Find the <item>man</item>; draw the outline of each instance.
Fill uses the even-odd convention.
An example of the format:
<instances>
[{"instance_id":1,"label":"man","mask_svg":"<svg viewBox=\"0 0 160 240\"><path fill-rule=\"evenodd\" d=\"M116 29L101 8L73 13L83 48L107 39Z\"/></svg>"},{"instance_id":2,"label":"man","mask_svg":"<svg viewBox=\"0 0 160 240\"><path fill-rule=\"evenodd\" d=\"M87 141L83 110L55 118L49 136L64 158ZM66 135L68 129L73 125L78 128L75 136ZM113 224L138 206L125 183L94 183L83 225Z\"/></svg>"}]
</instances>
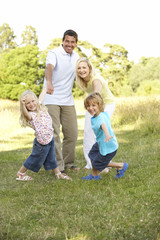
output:
<instances>
[{"instance_id":1,"label":"man","mask_svg":"<svg viewBox=\"0 0 160 240\"><path fill-rule=\"evenodd\" d=\"M49 113L52 118L54 132L55 144L56 156L59 168L61 172L64 172L64 169L68 169L79 170L73 165L75 158L75 149L77 138L78 133L77 126L77 120L73 97L72 92L73 85L75 77L75 66L77 61L79 57L77 53L73 51L77 44L78 36L76 32L72 30L68 30L63 34L62 44L61 46L50 51L49 52L46 59L46 64L45 75L44 86L47 92L44 103L47 107ZM60 129L60 125L62 125L63 141L61 150Z\"/></svg>"}]
</instances>

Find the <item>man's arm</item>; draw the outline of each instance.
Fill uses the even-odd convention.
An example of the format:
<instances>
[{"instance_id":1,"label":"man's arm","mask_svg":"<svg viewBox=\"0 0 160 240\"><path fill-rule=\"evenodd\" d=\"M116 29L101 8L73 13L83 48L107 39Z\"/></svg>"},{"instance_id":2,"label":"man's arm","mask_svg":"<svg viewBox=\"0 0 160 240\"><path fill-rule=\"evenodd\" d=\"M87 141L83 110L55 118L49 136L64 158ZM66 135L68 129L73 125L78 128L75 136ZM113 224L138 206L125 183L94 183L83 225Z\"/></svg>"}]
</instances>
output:
<instances>
[{"instance_id":1,"label":"man's arm","mask_svg":"<svg viewBox=\"0 0 160 240\"><path fill-rule=\"evenodd\" d=\"M54 66L51 64L47 64L45 71L46 85L46 93L51 94L53 94L54 90L54 87L52 81L52 73L54 69Z\"/></svg>"}]
</instances>

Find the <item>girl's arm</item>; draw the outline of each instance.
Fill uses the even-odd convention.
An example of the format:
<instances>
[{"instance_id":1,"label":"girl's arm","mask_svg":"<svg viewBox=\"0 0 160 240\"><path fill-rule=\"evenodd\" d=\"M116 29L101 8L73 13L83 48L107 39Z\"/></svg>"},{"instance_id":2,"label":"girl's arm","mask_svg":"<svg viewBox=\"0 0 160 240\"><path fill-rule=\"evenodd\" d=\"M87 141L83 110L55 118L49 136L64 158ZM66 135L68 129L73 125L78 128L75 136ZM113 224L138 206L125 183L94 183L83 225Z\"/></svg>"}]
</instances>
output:
<instances>
[{"instance_id":1,"label":"girl's arm","mask_svg":"<svg viewBox=\"0 0 160 240\"><path fill-rule=\"evenodd\" d=\"M92 83L92 84L94 91L100 93L102 88L102 84L100 80L99 79L95 79Z\"/></svg>"},{"instance_id":2,"label":"girl's arm","mask_svg":"<svg viewBox=\"0 0 160 240\"><path fill-rule=\"evenodd\" d=\"M104 142L106 142L110 141L113 137L114 136L110 136L108 129L105 123L104 122L101 126L101 127L105 134L105 138Z\"/></svg>"},{"instance_id":3,"label":"girl's arm","mask_svg":"<svg viewBox=\"0 0 160 240\"><path fill-rule=\"evenodd\" d=\"M45 90L44 88L39 96L39 103L42 104L43 104L44 98L46 94L46 87Z\"/></svg>"},{"instance_id":4,"label":"girl's arm","mask_svg":"<svg viewBox=\"0 0 160 240\"><path fill-rule=\"evenodd\" d=\"M32 116L31 115L28 111L25 105L25 99L22 99L22 111L27 120L30 120L28 121L32 120Z\"/></svg>"}]
</instances>

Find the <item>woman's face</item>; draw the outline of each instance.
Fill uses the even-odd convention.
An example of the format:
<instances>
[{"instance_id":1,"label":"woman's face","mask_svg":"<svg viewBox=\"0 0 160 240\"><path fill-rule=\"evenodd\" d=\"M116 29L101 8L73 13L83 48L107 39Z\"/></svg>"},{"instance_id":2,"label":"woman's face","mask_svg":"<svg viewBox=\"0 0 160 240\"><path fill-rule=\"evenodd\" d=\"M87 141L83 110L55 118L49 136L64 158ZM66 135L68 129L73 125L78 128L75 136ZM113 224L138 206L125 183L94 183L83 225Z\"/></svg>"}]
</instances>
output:
<instances>
[{"instance_id":1,"label":"woman's face","mask_svg":"<svg viewBox=\"0 0 160 240\"><path fill-rule=\"evenodd\" d=\"M90 71L90 69L87 63L88 62L80 62L77 68L77 72L78 76L87 81L91 79L88 79Z\"/></svg>"}]
</instances>

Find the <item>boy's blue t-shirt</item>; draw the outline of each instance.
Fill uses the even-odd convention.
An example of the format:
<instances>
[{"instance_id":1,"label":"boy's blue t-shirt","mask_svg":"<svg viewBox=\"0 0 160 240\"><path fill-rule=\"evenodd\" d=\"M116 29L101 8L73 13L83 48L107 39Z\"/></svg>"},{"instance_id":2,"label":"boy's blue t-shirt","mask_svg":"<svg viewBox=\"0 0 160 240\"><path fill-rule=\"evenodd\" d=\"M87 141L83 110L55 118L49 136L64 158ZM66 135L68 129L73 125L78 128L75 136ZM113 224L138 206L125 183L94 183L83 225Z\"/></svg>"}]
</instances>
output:
<instances>
[{"instance_id":1,"label":"boy's blue t-shirt","mask_svg":"<svg viewBox=\"0 0 160 240\"><path fill-rule=\"evenodd\" d=\"M105 156L105 155L113 152L117 150L118 148L118 143L115 135L113 130L111 126L111 121L109 116L107 112L102 112L96 117L93 116L91 119L91 122L92 128L96 136L96 139L99 146L99 148L101 155ZM105 123L108 129L110 135L114 137L109 141L107 142L104 142L105 138L105 135L101 127L101 126L104 122Z\"/></svg>"}]
</instances>

